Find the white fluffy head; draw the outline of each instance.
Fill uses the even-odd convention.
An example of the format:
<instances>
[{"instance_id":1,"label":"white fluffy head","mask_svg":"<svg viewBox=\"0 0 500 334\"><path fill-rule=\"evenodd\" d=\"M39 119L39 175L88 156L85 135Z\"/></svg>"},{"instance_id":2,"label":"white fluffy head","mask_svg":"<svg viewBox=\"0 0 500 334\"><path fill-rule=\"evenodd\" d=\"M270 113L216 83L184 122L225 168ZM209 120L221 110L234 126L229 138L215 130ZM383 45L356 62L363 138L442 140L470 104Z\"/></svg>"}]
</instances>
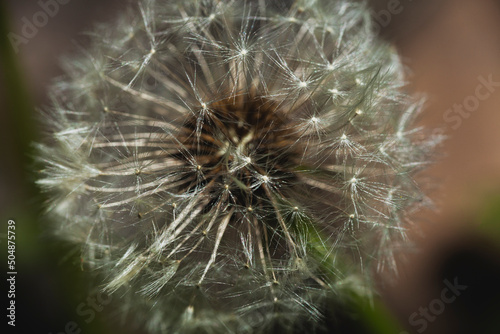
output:
<instances>
[{"instance_id":1,"label":"white fluffy head","mask_svg":"<svg viewBox=\"0 0 500 334\"><path fill-rule=\"evenodd\" d=\"M182 0L145 0L114 23L96 28L90 49L66 62L67 76L54 87L50 124L51 145L41 145L41 159L45 166L39 184L51 194L50 209L58 223L58 234L82 246L82 262L104 278L105 291L127 297L123 307L134 311L151 332L217 331L221 328L237 332L260 331L275 322L292 327L301 322L320 326L322 300L349 288L359 290L370 282L366 278L371 266L393 265L393 249L404 240L409 211L419 207L423 197L411 176L427 163L427 149L433 144L421 141L420 130L410 126L420 106L402 93L402 72L396 55L372 34L368 12L363 5L342 0L252 1Z\"/></svg>"}]
</instances>

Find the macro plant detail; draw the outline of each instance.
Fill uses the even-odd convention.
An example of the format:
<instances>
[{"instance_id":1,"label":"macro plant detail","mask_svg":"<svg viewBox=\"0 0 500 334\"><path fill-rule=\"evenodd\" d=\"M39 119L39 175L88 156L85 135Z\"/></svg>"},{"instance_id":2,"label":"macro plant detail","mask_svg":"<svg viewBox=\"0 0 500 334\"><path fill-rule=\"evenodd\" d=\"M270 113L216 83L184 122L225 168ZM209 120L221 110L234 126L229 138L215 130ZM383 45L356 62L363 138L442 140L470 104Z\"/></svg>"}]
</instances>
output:
<instances>
[{"instance_id":1,"label":"macro plant detail","mask_svg":"<svg viewBox=\"0 0 500 334\"><path fill-rule=\"evenodd\" d=\"M325 297L335 296L341 299L344 291L368 293L372 268L395 268L393 252L406 241L405 230L411 222L411 214L426 201L413 177L428 164L428 153L437 141L411 125L422 104L405 95L402 68L393 50L373 35L369 13L363 4L347 1L193 1L144 0L134 5L112 24L99 25L89 36L90 47L65 62L66 76L56 82L52 90L53 107L46 111L47 143L39 145L42 176L37 183L49 194L48 210L56 223L54 229L58 236L82 247L82 267L101 276L104 291L124 298L123 310L133 313L151 332L259 332L277 322L284 328L296 326L301 321L320 328Z\"/></svg>"}]
</instances>

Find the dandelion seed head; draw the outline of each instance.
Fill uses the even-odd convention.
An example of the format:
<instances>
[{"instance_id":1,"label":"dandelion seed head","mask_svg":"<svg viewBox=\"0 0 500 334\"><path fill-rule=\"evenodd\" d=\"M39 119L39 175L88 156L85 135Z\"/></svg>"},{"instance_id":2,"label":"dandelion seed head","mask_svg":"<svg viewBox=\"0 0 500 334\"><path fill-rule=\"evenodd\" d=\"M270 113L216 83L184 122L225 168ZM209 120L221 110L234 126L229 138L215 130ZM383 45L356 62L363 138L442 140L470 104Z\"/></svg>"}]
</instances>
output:
<instances>
[{"instance_id":1,"label":"dandelion seed head","mask_svg":"<svg viewBox=\"0 0 500 334\"><path fill-rule=\"evenodd\" d=\"M131 311L150 333L172 332L189 333L226 331L241 333L260 331L273 325L309 330L322 327L324 298L371 291L370 267L394 268L393 251L404 239L410 216L426 201L413 177L428 163L429 153L439 140L425 138L423 129L411 127L422 103L404 95L401 66L392 49L374 36L366 5L345 0L287 2L195 0L141 0L113 23L101 25L91 35L91 46L65 62L66 77L57 81L52 91L52 107L46 113L48 143L39 145L39 160L43 166L38 184L48 195L47 210L57 223L56 235L82 247L81 260L94 272L107 293L123 298L122 311Z\"/></svg>"}]
</instances>

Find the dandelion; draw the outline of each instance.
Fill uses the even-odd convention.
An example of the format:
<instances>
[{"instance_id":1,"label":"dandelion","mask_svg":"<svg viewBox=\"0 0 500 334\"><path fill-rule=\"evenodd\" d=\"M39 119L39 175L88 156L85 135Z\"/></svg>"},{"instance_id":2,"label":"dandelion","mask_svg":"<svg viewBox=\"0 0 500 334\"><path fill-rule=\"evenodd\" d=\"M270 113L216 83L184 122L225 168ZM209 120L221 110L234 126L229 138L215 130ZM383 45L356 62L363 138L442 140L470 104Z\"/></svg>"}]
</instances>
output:
<instances>
[{"instance_id":1,"label":"dandelion","mask_svg":"<svg viewBox=\"0 0 500 334\"><path fill-rule=\"evenodd\" d=\"M420 128L412 128L412 121L422 105L403 94L402 67L389 47L374 37L367 9L358 2L306 0L272 2L199 0L180 1L144 0L111 25L101 25L90 35L91 45L82 55L65 61L67 77L56 82L52 92L53 107L46 112L49 131L47 144L40 145L40 159L44 166L39 185L50 194L48 209L57 222L56 234L82 247L83 267L101 276L104 291L123 298L123 309L133 314L151 332L261 332L278 322L284 331L305 322L311 331L321 326L323 300L332 295L341 298L343 290L369 292L371 268L394 267L394 250L406 240L405 233L413 211L422 205L424 197L412 177L428 163L428 151L436 141L425 139Z\"/></svg>"}]
</instances>

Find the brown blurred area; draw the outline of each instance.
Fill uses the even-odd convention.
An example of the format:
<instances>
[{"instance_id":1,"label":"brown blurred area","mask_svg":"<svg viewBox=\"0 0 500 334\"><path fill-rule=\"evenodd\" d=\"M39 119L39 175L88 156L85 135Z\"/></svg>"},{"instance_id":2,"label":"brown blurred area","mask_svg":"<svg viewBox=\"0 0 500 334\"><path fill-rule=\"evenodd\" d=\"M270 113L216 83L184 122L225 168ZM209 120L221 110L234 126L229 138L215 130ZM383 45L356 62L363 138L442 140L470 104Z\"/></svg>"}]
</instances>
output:
<instances>
[{"instance_id":1,"label":"brown blurred area","mask_svg":"<svg viewBox=\"0 0 500 334\"><path fill-rule=\"evenodd\" d=\"M444 0L422 1L400 0L400 14L392 15L392 20L382 31L382 35L395 44L409 70L408 77L411 91L425 94L429 100L421 122L431 128L441 127L449 137L440 150L446 155L438 161L429 173L439 184L440 189L431 195L439 208L439 221L455 221L469 215L476 210L480 209L485 197L500 190L500 145L500 114L497 110L500 105L500 90L497 86L489 97L480 103L479 107L471 112L465 111L469 116L461 117L461 121L446 121L446 112L457 104L464 104L468 97L475 95L476 87L481 84L480 77L487 79L490 75L496 83L500 83L500 2L492 0ZM389 3L395 0L373 0L375 13L387 10Z\"/></svg>"},{"instance_id":2,"label":"brown blurred area","mask_svg":"<svg viewBox=\"0 0 500 334\"><path fill-rule=\"evenodd\" d=\"M500 194L500 87L483 88L481 92L489 92L488 97L479 101L478 107L471 111L455 112L452 108L470 102L476 94L477 87L489 78L500 84L500 0L371 0L375 19L379 23L381 36L395 45L408 71L409 91L418 94L426 94L428 102L419 123L429 128L441 128L449 138L439 148L440 159L424 174L437 187L429 194L438 210L426 212L421 222L417 221L414 233L420 251L401 264L401 277L396 285L383 284L382 297L408 332L412 333L419 327L407 324L409 316L438 296L444 279L443 263L452 257L452 250L469 251L458 262L470 261L471 266L483 264L473 256L485 261L489 269L499 265L488 243L479 237L466 237L491 196ZM33 103L39 107L47 103L47 88L52 79L61 73L58 63L61 56L75 50L73 40L78 40L81 32L91 28L93 22L105 21L113 16L124 4L119 0L73 0L59 9L59 13L48 22L29 43L20 46L18 58ZM0 211L3 218L13 214L10 208L27 199L22 187L25 174L18 155L10 142L15 130L11 125L11 110L7 109L4 89L7 84L0 74L0 126L2 162L0 166ZM12 30L18 33L22 28L22 18L31 16L40 9L36 1L7 0ZM426 333L462 333L456 312L450 315L445 311L441 317L429 322ZM43 286L56 292L56 286ZM498 272L494 270L490 277L498 277ZM479 279L478 284L493 282ZM50 280L50 273L46 273L46 278Z\"/></svg>"},{"instance_id":3,"label":"brown blurred area","mask_svg":"<svg viewBox=\"0 0 500 334\"><path fill-rule=\"evenodd\" d=\"M396 285L386 284L382 294L401 323L411 333L499 333L499 327L485 329L480 322L493 304L498 311L498 287L500 255L497 242L476 234L475 228L483 211L500 192L500 2L493 0L441 0L421 1L399 0L399 7L393 7L395 0L373 0L374 16L382 26L381 35L396 46L408 70L407 78L412 92L427 95L428 104L419 122L429 128L440 128L449 137L438 150L441 156L425 174L437 188L429 194L437 209L424 214L422 221L417 221L414 233L419 251L400 264L400 279ZM452 304L446 304L442 314L424 313L446 287L445 280L453 282L455 278L462 285L468 285L466 292ZM474 100L478 88L485 80L497 83L489 92L488 97ZM458 109L467 104L470 112L464 107L461 114ZM396 14L389 15L391 7ZM440 306L438 301L432 307Z\"/></svg>"},{"instance_id":4,"label":"brown blurred area","mask_svg":"<svg viewBox=\"0 0 500 334\"><path fill-rule=\"evenodd\" d=\"M75 47L81 38L82 33L92 28L93 24L111 19L118 11L123 1L113 0L65 0L68 4L60 5L54 17L50 17L47 23L37 30L36 34L25 42L18 45L17 59L23 75L23 83L27 86L31 102L38 107L42 107L48 104L47 90L53 79L62 74L59 64L61 57L75 51ZM23 167L19 165L20 161L15 149L15 143L10 142L16 137L15 128L9 125L13 123L12 116L13 111L9 109L4 86L7 85L1 72L0 73L0 128L2 153L7 152L0 166L0 213L13 204L24 194L19 179L23 177ZM32 22L33 16L42 9L37 1L20 0L7 0L5 6L8 12L8 23L12 32L19 36L23 35L22 30L25 24L23 20L25 18ZM6 157L17 157L14 160ZM33 115L35 122L37 116Z\"/></svg>"}]
</instances>

